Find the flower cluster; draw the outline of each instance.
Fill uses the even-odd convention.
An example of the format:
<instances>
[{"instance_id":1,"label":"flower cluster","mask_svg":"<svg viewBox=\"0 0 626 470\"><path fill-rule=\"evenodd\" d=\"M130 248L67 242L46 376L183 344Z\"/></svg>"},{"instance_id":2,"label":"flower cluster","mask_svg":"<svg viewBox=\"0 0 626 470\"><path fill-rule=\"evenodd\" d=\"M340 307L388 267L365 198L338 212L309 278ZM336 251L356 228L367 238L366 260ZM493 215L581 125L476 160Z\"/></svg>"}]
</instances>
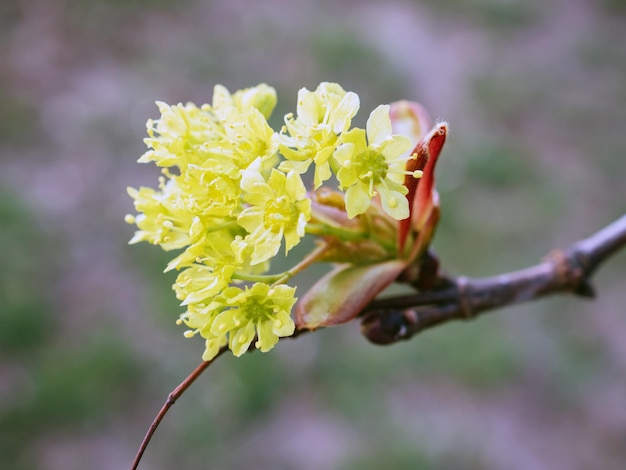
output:
<instances>
[{"instance_id":1,"label":"flower cluster","mask_svg":"<svg viewBox=\"0 0 626 470\"><path fill-rule=\"evenodd\" d=\"M419 177L419 171L405 171L415 142L404 136L393 134L388 106L379 106L370 115L365 129L353 128L351 122L359 108L359 96L332 83L321 83L314 92L303 88L299 91L296 115L286 114L283 128L276 132L267 121L276 104L276 90L264 84L232 93L221 86L215 86L212 103L197 107L193 103L173 105L157 102L161 117L147 122L148 137L144 140L149 149L138 162L153 162L163 169L158 188L128 188L138 214L127 216L126 221L137 225L137 230L130 243L146 241L168 250L182 250L165 269L180 271L173 289L186 309L178 321L189 327L184 336L203 336L206 346L203 359L210 361L226 343L237 357L253 346L262 351L269 351L281 337L292 335L295 327L289 313L296 301L295 290L285 283L310 262L302 261L286 272L269 274L270 262L284 245L285 254L298 244L307 233L350 242L373 237L365 231L347 230L316 201L322 185L334 176L341 195L332 210L343 212L348 219L360 219L372 211L389 219L387 225L409 217L408 190L404 183L406 175ZM313 190L307 192L302 176L313 168ZM373 223L369 220L358 226L368 227Z\"/></svg>"}]
</instances>

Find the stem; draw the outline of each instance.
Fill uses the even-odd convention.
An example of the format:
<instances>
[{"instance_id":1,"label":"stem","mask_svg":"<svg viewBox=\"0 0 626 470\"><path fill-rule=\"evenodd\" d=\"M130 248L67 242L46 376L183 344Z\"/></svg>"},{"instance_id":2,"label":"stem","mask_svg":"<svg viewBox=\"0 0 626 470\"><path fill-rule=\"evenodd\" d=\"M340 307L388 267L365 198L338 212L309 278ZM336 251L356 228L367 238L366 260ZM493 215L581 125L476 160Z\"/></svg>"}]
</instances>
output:
<instances>
[{"instance_id":1,"label":"stem","mask_svg":"<svg viewBox=\"0 0 626 470\"><path fill-rule=\"evenodd\" d=\"M373 233L344 229L333 225L323 224L307 224L306 229L306 233L321 236L332 236L342 241L356 241L373 240L378 244L382 246L387 250L391 252L396 250L395 243L376 237Z\"/></svg>"},{"instance_id":2,"label":"stem","mask_svg":"<svg viewBox=\"0 0 626 470\"><path fill-rule=\"evenodd\" d=\"M301 261L289 270L279 273L271 275L259 275L247 274L239 272L235 272L231 277L235 279L252 282L262 282L268 284L276 285L283 284L297 274L305 269L320 258L323 253L327 250L327 245L320 245L313 252L309 254Z\"/></svg>"},{"instance_id":3,"label":"stem","mask_svg":"<svg viewBox=\"0 0 626 470\"><path fill-rule=\"evenodd\" d=\"M313 263L317 261L326 251L328 247L324 244L317 247L313 252L309 254L300 262L292 268L284 273L282 277L281 277L272 284L273 286L285 283L291 278L300 272L304 270Z\"/></svg>"},{"instance_id":4,"label":"stem","mask_svg":"<svg viewBox=\"0 0 626 470\"><path fill-rule=\"evenodd\" d=\"M239 272L233 273L232 278L239 280L253 282L260 282L269 284L274 283L278 280L285 276L288 271L284 272L270 275L261 275L247 274Z\"/></svg>"},{"instance_id":5,"label":"stem","mask_svg":"<svg viewBox=\"0 0 626 470\"><path fill-rule=\"evenodd\" d=\"M145 451L149 443L157 428L167 412L178 399L215 360L228 349L225 345L219 351L215 357L209 361L204 361L195 368L168 396L166 401L153 421L141 443L130 470L136 470Z\"/></svg>"},{"instance_id":6,"label":"stem","mask_svg":"<svg viewBox=\"0 0 626 470\"><path fill-rule=\"evenodd\" d=\"M369 233L345 229L336 226L324 224L306 224L306 233L321 236L333 236L343 241L358 241L370 239L372 237Z\"/></svg>"},{"instance_id":7,"label":"stem","mask_svg":"<svg viewBox=\"0 0 626 470\"><path fill-rule=\"evenodd\" d=\"M525 269L485 278L474 278L460 277L448 280L443 288L424 291L417 294L372 301L365 310L362 331L367 338L378 344L388 344L407 339L428 328L453 320L470 320L488 311L523 302L534 300L554 294L571 294L589 298L595 295L589 279L599 265L626 246L626 214L617 220L593 235L566 248L553 250L543 262Z\"/></svg>"}]
</instances>

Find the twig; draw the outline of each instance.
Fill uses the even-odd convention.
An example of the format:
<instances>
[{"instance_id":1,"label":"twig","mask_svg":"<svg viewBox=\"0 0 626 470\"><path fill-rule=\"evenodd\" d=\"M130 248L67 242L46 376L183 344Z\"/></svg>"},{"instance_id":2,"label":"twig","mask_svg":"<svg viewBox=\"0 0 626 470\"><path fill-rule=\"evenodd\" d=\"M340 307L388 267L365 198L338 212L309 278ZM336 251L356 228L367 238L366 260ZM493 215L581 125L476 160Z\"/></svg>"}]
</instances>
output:
<instances>
[{"instance_id":1,"label":"twig","mask_svg":"<svg viewBox=\"0 0 626 470\"><path fill-rule=\"evenodd\" d=\"M551 252L542 263L522 270L485 278L473 278L461 277L445 280L452 282L443 288L411 295L373 301L365 310L362 326L362 333L373 342L380 344L388 344L407 339L425 329L453 320L470 320L485 312L505 306L528 301L555 294L572 294L584 297L594 297L594 291L590 283L590 277L602 263L626 245L626 214L595 234L572 245L564 250L558 249Z\"/></svg>"},{"instance_id":2,"label":"twig","mask_svg":"<svg viewBox=\"0 0 626 470\"><path fill-rule=\"evenodd\" d=\"M139 448L132 465L131 470L136 470L145 451L149 443L157 428L167 412L177 400L191 385L213 362L218 357L227 350L227 346L223 346L215 357L209 361L204 361L200 364L188 375L186 379L182 382L168 395L167 399L150 426Z\"/></svg>"}]
</instances>

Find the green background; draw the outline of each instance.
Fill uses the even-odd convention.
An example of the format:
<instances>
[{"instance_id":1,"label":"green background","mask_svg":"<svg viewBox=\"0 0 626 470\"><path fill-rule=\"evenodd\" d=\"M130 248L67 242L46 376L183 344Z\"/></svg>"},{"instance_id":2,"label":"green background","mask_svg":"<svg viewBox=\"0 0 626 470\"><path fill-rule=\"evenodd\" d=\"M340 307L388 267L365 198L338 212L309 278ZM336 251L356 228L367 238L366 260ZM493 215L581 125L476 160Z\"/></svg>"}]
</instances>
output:
<instances>
[{"instance_id":1,"label":"green background","mask_svg":"<svg viewBox=\"0 0 626 470\"><path fill-rule=\"evenodd\" d=\"M133 209L125 187L156 184L157 168L135 163L144 150L145 120L158 115L154 100L209 102L214 84L222 83L232 90L265 82L275 86L280 97L273 124L294 107L298 88L332 80L361 95L360 126L376 105L404 98L422 102L436 119L447 119L452 129L437 172L443 217L434 245L449 273L483 277L533 264L551 249L583 238L626 212L626 3L618 0L587 2L526 0L416 1L291 0L147 1L4 0L0 4L0 468L55 470L128 468L142 436L165 397L200 361L202 341L186 340L174 322L181 310L170 288L174 273L161 274L170 256L149 245L127 246L133 230L123 219ZM225 354L175 405L157 433L140 468L149 469L503 469L622 469L626 458L626 258L623 253L604 265L595 278L599 299L555 298L503 310L470 323L449 324L392 347L375 347L360 336L356 322L281 343L269 354L254 353L239 359Z\"/></svg>"}]
</instances>

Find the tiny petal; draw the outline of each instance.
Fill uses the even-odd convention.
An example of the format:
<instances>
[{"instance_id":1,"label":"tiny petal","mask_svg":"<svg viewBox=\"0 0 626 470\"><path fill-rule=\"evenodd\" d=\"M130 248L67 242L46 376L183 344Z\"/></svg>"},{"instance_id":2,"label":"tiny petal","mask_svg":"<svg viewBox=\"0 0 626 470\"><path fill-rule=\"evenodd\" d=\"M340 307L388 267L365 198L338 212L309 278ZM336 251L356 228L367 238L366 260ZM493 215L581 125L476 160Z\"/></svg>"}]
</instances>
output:
<instances>
[{"instance_id":1,"label":"tiny petal","mask_svg":"<svg viewBox=\"0 0 626 470\"><path fill-rule=\"evenodd\" d=\"M231 334L229 342L229 346L231 350L236 357L239 357L245 353L249 348L255 335L254 325L248 322L244 327L239 329L233 334Z\"/></svg>"},{"instance_id":2,"label":"tiny petal","mask_svg":"<svg viewBox=\"0 0 626 470\"><path fill-rule=\"evenodd\" d=\"M380 105L372 111L367 122L367 135L369 143L377 146L387 139L391 137L392 131L391 121L389 115L390 105Z\"/></svg>"},{"instance_id":3,"label":"tiny petal","mask_svg":"<svg viewBox=\"0 0 626 470\"><path fill-rule=\"evenodd\" d=\"M409 205L406 196L399 192L380 187L380 198L383 210L397 220L402 220L409 217Z\"/></svg>"},{"instance_id":4,"label":"tiny petal","mask_svg":"<svg viewBox=\"0 0 626 470\"><path fill-rule=\"evenodd\" d=\"M346 206L348 217L353 218L357 215L365 213L370 205L371 198L365 190L359 185L355 185L348 188L346 192Z\"/></svg>"}]
</instances>

